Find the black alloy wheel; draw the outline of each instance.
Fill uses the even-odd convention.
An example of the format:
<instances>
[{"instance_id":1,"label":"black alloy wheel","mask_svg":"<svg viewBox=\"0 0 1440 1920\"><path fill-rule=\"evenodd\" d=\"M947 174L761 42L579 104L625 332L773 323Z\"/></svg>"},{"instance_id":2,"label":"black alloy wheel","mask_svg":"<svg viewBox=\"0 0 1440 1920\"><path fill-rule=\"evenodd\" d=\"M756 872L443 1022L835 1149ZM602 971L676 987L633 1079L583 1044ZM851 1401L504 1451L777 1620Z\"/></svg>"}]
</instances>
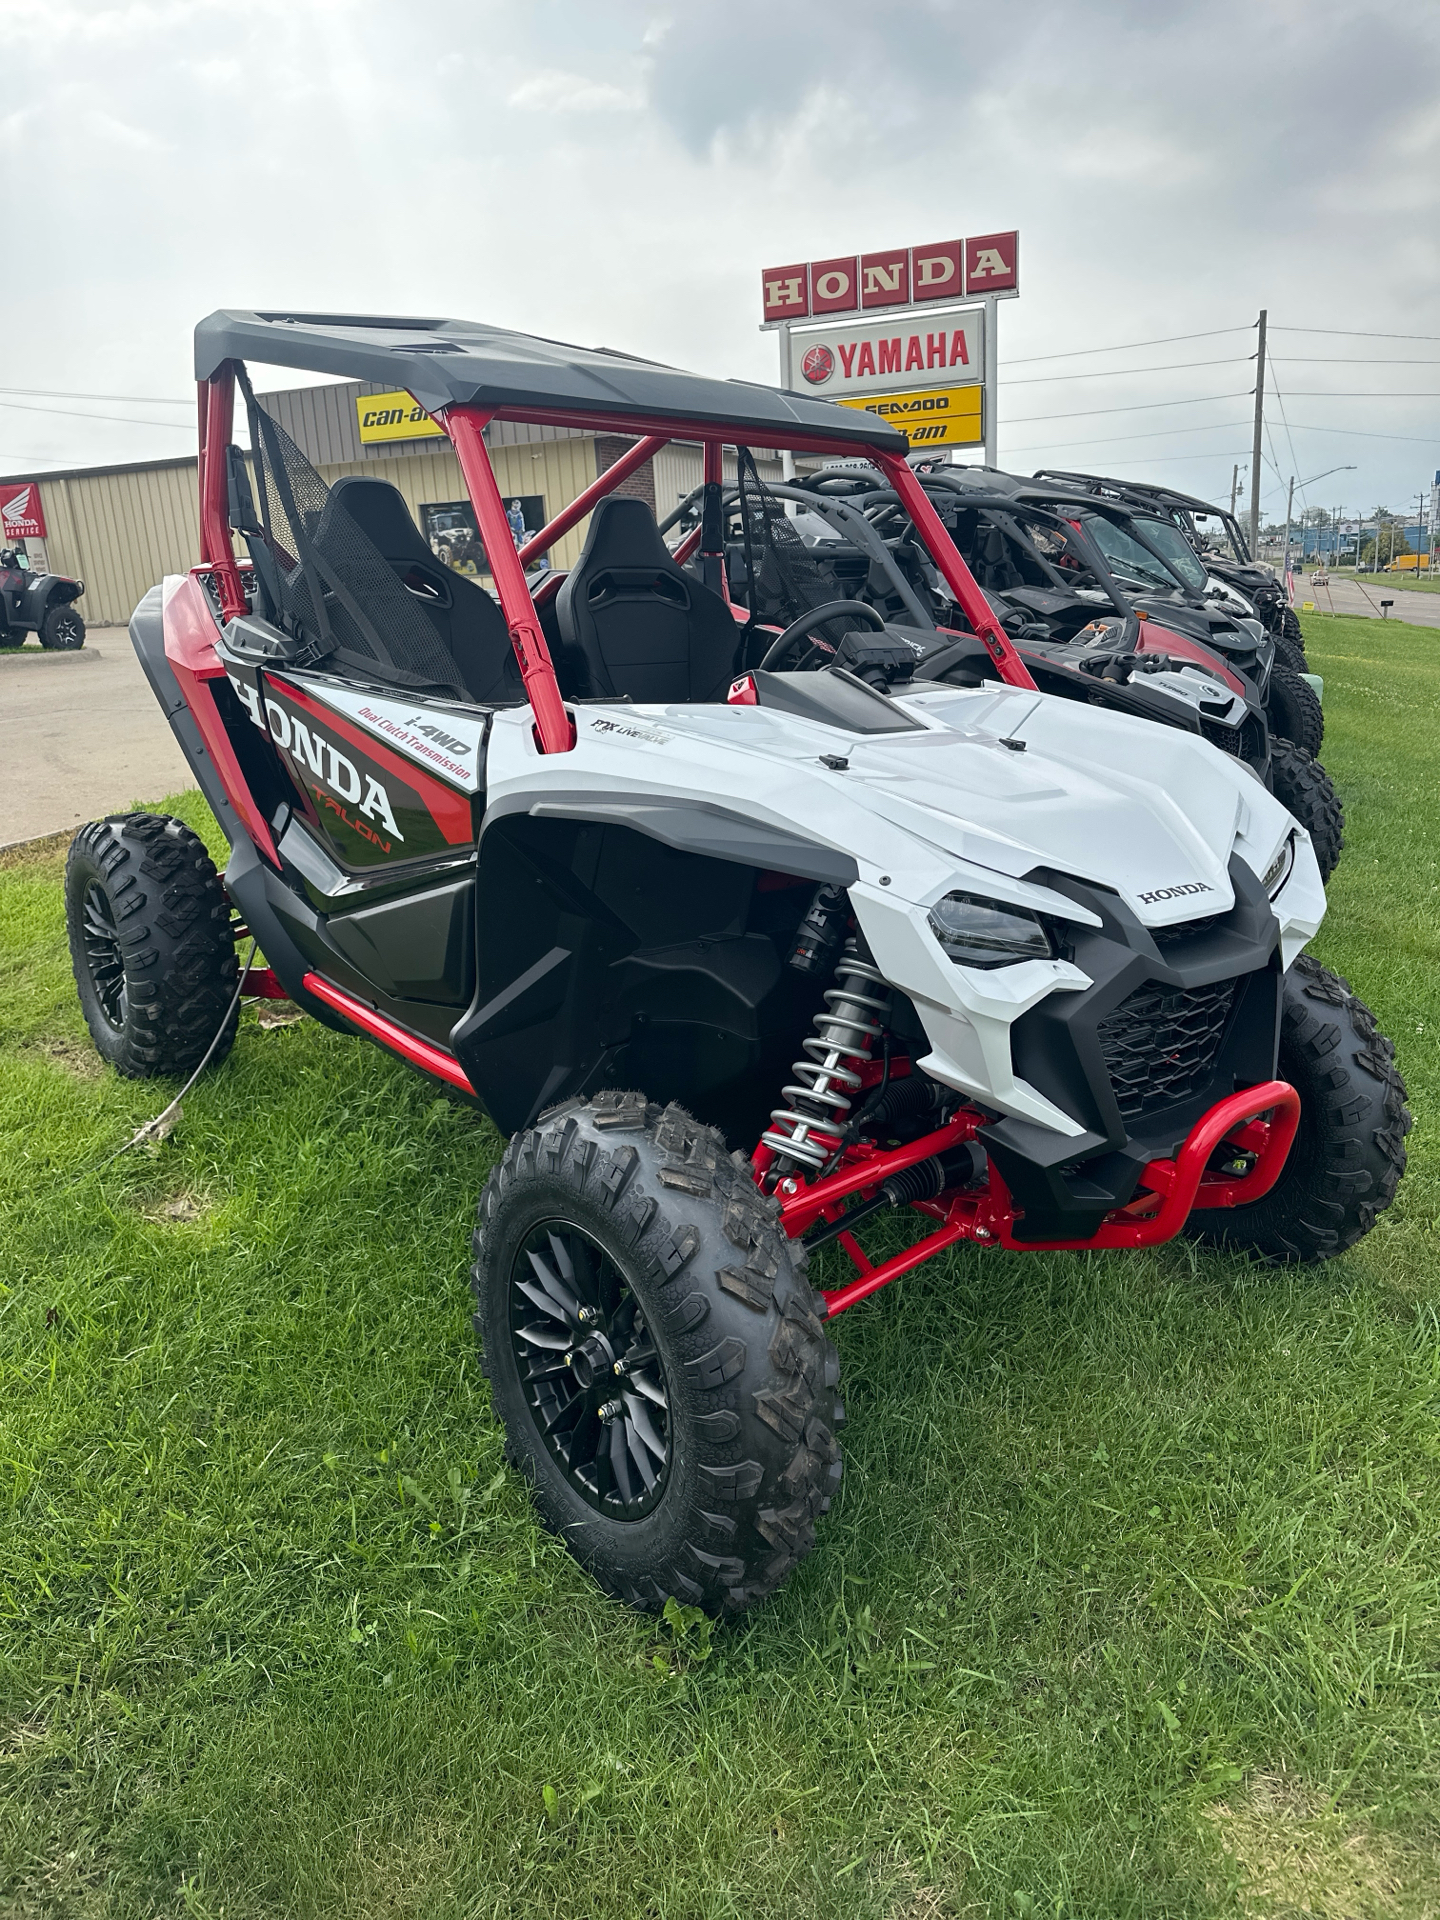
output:
<instances>
[{"instance_id":1,"label":"black alloy wheel","mask_svg":"<svg viewBox=\"0 0 1440 1920\"><path fill-rule=\"evenodd\" d=\"M123 1030L128 1009L128 997L123 954L111 904L104 886L98 878L90 881L84 892L82 908L81 941L84 959L100 1010L117 1034Z\"/></svg>"},{"instance_id":2,"label":"black alloy wheel","mask_svg":"<svg viewBox=\"0 0 1440 1920\"><path fill-rule=\"evenodd\" d=\"M72 605L68 604L51 608L46 614L41 626L40 637L43 647L55 650L76 650L84 645L86 629L83 619Z\"/></svg>"},{"instance_id":3,"label":"black alloy wheel","mask_svg":"<svg viewBox=\"0 0 1440 1920\"><path fill-rule=\"evenodd\" d=\"M545 1444L572 1489L592 1508L618 1519L635 1521L650 1510L662 1495L670 1464L669 1390L663 1363L650 1339L638 1300L605 1250L579 1226L558 1219L537 1225L522 1241L512 1265L510 1331L521 1386Z\"/></svg>"}]
</instances>

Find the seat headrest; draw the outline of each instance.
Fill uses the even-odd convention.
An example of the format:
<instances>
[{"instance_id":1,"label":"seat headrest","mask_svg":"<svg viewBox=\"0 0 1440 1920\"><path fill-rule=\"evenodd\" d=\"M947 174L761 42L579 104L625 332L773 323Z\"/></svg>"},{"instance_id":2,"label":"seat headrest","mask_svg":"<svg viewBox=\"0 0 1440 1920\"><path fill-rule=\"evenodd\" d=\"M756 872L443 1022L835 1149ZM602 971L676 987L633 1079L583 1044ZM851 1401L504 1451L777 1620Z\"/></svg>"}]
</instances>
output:
<instances>
[{"instance_id":1,"label":"seat headrest","mask_svg":"<svg viewBox=\"0 0 1440 1920\"><path fill-rule=\"evenodd\" d=\"M577 571L591 563L618 568L671 568L675 563L659 532L654 514L644 500L613 496L605 498L594 510L583 551L577 564Z\"/></svg>"},{"instance_id":2,"label":"seat headrest","mask_svg":"<svg viewBox=\"0 0 1440 1920\"><path fill-rule=\"evenodd\" d=\"M350 516L373 544L387 559L432 557L429 548L411 516L402 494L392 483L361 474L336 479L330 490L330 498Z\"/></svg>"}]
</instances>

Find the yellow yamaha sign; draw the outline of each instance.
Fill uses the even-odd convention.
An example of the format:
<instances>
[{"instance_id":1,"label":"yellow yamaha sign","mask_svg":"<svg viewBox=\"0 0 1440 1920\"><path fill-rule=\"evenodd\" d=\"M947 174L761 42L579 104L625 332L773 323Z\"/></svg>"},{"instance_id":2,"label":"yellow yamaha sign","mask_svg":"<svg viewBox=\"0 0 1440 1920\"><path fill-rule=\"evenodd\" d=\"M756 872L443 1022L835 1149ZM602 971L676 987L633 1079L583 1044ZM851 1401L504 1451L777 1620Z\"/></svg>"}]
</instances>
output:
<instances>
[{"instance_id":1,"label":"yellow yamaha sign","mask_svg":"<svg viewBox=\"0 0 1440 1920\"><path fill-rule=\"evenodd\" d=\"M443 437L443 430L407 391L400 391L358 396L355 401L360 441L365 444L407 440L424 437Z\"/></svg>"},{"instance_id":2,"label":"yellow yamaha sign","mask_svg":"<svg viewBox=\"0 0 1440 1920\"><path fill-rule=\"evenodd\" d=\"M840 406L873 412L907 435L912 448L953 445L971 446L983 443L982 389L978 384L964 387L940 388L887 395L836 397Z\"/></svg>"}]
</instances>

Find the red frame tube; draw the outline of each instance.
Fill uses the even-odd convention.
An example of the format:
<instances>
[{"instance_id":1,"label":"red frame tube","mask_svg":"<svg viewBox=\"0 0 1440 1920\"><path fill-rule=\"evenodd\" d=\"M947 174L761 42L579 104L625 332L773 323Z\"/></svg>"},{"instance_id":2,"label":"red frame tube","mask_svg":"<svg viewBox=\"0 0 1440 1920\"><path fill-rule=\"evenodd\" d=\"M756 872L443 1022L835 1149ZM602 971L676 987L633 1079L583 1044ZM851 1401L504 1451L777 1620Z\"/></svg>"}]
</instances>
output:
<instances>
[{"instance_id":1,"label":"red frame tube","mask_svg":"<svg viewBox=\"0 0 1440 1920\"><path fill-rule=\"evenodd\" d=\"M974 630L988 648L1002 679L1012 686L1035 690L1034 680L951 541L922 484L903 458L890 454L876 453L875 459L894 488Z\"/></svg>"},{"instance_id":2,"label":"red frame tube","mask_svg":"<svg viewBox=\"0 0 1440 1920\"><path fill-rule=\"evenodd\" d=\"M575 727L564 703L512 535L482 433L492 414L471 408L452 408L436 415L454 446L476 514L481 536L535 720L536 739L542 754L568 752L575 743Z\"/></svg>"},{"instance_id":3,"label":"red frame tube","mask_svg":"<svg viewBox=\"0 0 1440 1920\"><path fill-rule=\"evenodd\" d=\"M228 362L210 381L198 383L200 430L198 471L201 558L214 569L220 596L222 616L227 621L247 611L230 535L227 457L233 434L234 373Z\"/></svg>"},{"instance_id":4,"label":"red frame tube","mask_svg":"<svg viewBox=\"0 0 1440 1920\"><path fill-rule=\"evenodd\" d=\"M558 540L588 514L595 505L668 443L670 438L652 435L642 439L609 467L571 503L564 508L517 552L522 567L549 550Z\"/></svg>"},{"instance_id":5,"label":"red frame tube","mask_svg":"<svg viewBox=\"0 0 1440 1920\"><path fill-rule=\"evenodd\" d=\"M474 1089L460 1065L448 1051L416 1035L312 971L304 974L304 989L367 1034L414 1065L473 1096Z\"/></svg>"}]
</instances>

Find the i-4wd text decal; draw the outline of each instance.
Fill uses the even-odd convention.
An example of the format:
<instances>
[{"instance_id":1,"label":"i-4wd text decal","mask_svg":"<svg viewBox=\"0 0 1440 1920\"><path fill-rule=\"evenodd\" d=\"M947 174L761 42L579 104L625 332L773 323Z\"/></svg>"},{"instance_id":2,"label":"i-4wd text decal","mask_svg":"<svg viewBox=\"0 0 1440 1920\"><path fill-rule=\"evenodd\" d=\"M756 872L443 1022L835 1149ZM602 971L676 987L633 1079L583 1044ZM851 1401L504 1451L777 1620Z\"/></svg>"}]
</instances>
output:
<instances>
[{"instance_id":1,"label":"i-4wd text decal","mask_svg":"<svg viewBox=\"0 0 1440 1920\"><path fill-rule=\"evenodd\" d=\"M345 718L302 691L267 675L264 698L233 675L230 681L253 723L269 735L310 805L313 817L345 864L367 866L388 859L411 859L469 843L474 838L470 802L423 774L414 774L384 748L372 743Z\"/></svg>"},{"instance_id":2,"label":"i-4wd text decal","mask_svg":"<svg viewBox=\"0 0 1440 1920\"><path fill-rule=\"evenodd\" d=\"M458 714L336 686L325 685L297 675L297 684L409 759L467 793L479 792L485 725L483 716Z\"/></svg>"}]
</instances>

